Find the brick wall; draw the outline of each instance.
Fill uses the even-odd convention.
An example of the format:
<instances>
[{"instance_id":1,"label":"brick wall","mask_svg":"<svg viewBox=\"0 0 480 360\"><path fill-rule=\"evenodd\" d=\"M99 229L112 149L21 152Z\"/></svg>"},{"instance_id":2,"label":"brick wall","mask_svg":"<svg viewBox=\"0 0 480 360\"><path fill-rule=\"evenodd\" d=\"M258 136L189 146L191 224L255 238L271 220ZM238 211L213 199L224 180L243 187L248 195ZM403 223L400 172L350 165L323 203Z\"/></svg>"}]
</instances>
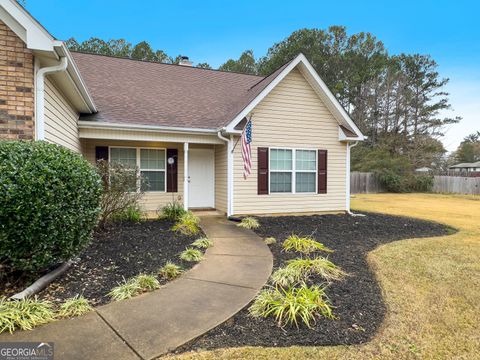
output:
<instances>
[{"instance_id":1,"label":"brick wall","mask_svg":"<svg viewBox=\"0 0 480 360\"><path fill-rule=\"evenodd\" d=\"M27 49L24 42L0 20L0 139L34 139L34 80L33 55L31 51Z\"/></svg>"}]
</instances>

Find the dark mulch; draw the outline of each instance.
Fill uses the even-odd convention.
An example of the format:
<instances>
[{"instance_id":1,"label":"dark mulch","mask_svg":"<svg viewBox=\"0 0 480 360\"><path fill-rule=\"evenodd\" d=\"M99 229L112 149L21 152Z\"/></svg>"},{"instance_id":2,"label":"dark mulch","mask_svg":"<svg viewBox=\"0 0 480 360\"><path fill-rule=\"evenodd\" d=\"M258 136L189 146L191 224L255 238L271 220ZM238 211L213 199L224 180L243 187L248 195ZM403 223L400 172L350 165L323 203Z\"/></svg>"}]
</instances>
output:
<instances>
[{"instance_id":1,"label":"dark mulch","mask_svg":"<svg viewBox=\"0 0 480 360\"><path fill-rule=\"evenodd\" d=\"M324 345L357 344L369 341L380 327L386 312L386 306L382 297L381 290L373 272L369 267L366 259L367 253L382 244L402 239L437 236L452 233L452 229L440 224L401 217L397 217L371 213L364 217L353 217L346 215L335 215L288 217L273 217L259 218L261 226L256 232L262 238L272 236L277 239L277 243L269 246L274 256L274 268L282 266L287 260L298 257L298 254L281 252L281 244L284 239L293 233L300 235L311 235L335 251L328 258L350 274L346 279L332 284L326 291L338 320L318 319L312 330L302 324L299 328L291 327L283 329L278 327L274 319L254 319L248 315L248 306L232 318L177 351L245 346L267 346L282 347L296 345ZM311 279L318 283L321 279Z\"/></svg>"},{"instance_id":2,"label":"dark mulch","mask_svg":"<svg viewBox=\"0 0 480 360\"><path fill-rule=\"evenodd\" d=\"M168 261L172 261L186 269L192 267L195 263L182 262L177 255L196 239L204 235L186 236L171 231L174 222L164 220L148 220L139 223L125 222L117 223L106 230L96 232L92 243L82 253L75 264L61 277L40 293L38 297L58 302L82 293L94 305L100 305L109 302L108 292L121 281L142 273L156 273L160 267Z\"/></svg>"}]
</instances>

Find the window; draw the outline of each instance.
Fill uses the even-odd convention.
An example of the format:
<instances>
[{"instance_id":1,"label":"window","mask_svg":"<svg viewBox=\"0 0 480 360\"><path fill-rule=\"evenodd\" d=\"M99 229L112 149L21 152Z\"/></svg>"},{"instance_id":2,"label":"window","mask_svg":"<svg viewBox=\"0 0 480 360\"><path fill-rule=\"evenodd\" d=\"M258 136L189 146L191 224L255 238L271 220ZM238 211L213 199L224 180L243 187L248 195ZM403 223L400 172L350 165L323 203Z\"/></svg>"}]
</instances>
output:
<instances>
[{"instance_id":1,"label":"window","mask_svg":"<svg viewBox=\"0 0 480 360\"><path fill-rule=\"evenodd\" d=\"M270 172L270 193L312 193L316 192L317 182L317 150L289 149L270 149L270 162L269 166Z\"/></svg>"},{"instance_id":2,"label":"window","mask_svg":"<svg viewBox=\"0 0 480 360\"><path fill-rule=\"evenodd\" d=\"M133 192L137 190L137 185L136 176L134 176L133 172L136 172L137 158L137 152L135 148L110 148L110 161L114 163L118 163L122 165L128 169L131 169L132 173L132 177L128 177L129 186L129 190ZM116 181L116 177L111 172L109 179L110 183L112 184Z\"/></svg>"},{"instance_id":3,"label":"window","mask_svg":"<svg viewBox=\"0 0 480 360\"><path fill-rule=\"evenodd\" d=\"M126 167L138 172L142 179L141 184L138 178L136 184L132 184L132 192L140 186L143 191L159 191L164 192L166 183L166 151L163 149L149 149L110 147L110 162L118 162Z\"/></svg>"}]
</instances>

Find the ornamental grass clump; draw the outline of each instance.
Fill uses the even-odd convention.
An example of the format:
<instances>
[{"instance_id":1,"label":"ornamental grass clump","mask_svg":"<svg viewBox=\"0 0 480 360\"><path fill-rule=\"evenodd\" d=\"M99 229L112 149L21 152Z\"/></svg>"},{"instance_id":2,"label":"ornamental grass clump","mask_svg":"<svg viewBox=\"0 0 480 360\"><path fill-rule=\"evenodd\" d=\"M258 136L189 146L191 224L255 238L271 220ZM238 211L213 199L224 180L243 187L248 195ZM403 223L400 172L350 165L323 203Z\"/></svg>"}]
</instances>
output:
<instances>
[{"instance_id":1,"label":"ornamental grass clump","mask_svg":"<svg viewBox=\"0 0 480 360\"><path fill-rule=\"evenodd\" d=\"M175 264L171 262L167 262L164 266L160 268L159 272L159 276L166 280L171 280L179 276L183 273L183 269L178 265Z\"/></svg>"},{"instance_id":2,"label":"ornamental grass clump","mask_svg":"<svg viewBox=\"0 0 480 360\"><path fill-rule=\"evenodd\" d=\"M160 284L158 280L157 280L155 276L146 274L141 274L132 279L134 280L133 281L137 283L138 285L142 290L142 292L146 292L155 290L159 288L160 288Z\"/></svg>"},{"instance_id":3,"label":"ornamental grass clump","mask_svg":"<svg viewBox=\"0 0 480 360\"><path fill-rule=\"evenodd\" d=\"M197 235L200 231L200 226L199 228L200 219L191 212L189 211L180 216L180 217L176 223L172 228L173 231L179 232L185 235Z\"/></svg>"},{"instance_id":4,"label":"ornamental grass clump","mask_svg":"<svg viewBox=\"0 0 480 360\"><path fill-rule=\"evenodd\" d=\"M304 283L298 287L282 288L284 287L269 288L262 290L255 299L253 305L249 308L249 312L252 316L265 318L271 316L275 318L279 326L291 325L294 324L298 328L300 321L310 328L315 321L316 317L322 316L328 318L334 318L329 302L324 292L324 289L316 285L308 286Z\"/></svg>"},{"instance_id":5,"label":"ornamental grass clump","mask_svg":"<svg viewBox=\"0 0 480 360\"><path fill-rule=\"evenodd\" d=\"M145 274L141 274L128 280L124 280L122 284L112 289L108 295L115 301L128 299L132 297L136 296L144 292L148 292L159 288L160 284L154 275L149 275Z\"/></svg>"},{"instance_id":6,"label":"ornamental grass clump","mask_svg":"<svg viewBox=\"0 0 480 360\"><path fill-rule=\"evenodd\" d=\"M175 221L179 220L186 212L186 211L180 203L176 201L173 201L162 208L160 218Z\"/></svg>"},{"instance_id":7,"label":"ornamental grass clump","mask_svg":"<svg viewBox=\"0 0 480 360\"><path fill-rule=\"evenodd\" d=\"M17 329L26 330L30 330L37 326L45 324L55 320L55 315L52 304L47 301L38 300L37 298L27 298L25 299L12 301L5 298L0 298L0 334L7 331L11 333Z\"/></svg>"},{"instance_id":8,"label":"ornamental grass clump","mask_svg":"<svg viewBox=\"0 0 480 360\"><path fill-rule=\"evenodd\" d=\"M302 274L301 277L306 278L313 274L319 275L328 281L339 280L348 275L341 269L332 262L325 258L321 257L317 257L312 259L308 258L301 258L290 260L287 263L286 269L294 273L298 273Z\"/></svg>"},{"instance_id":9,"label":"ornamental grass clump","mask_svg":"<svg viewBox=\"0 0 480 360\"><path fill-rule=\"evenodd\" d=\"M198 262L204 259L203 254L200 250L189 247L184 250L184 251L180 253L180 259L189 262Z\"/></svg>"},{"instance_id":10,"label":"ornamental grass clump","mask_svg":"<svg viewBox=\"0 0 480 360\"><path fill-rule=\"evenodd\" d=\"M270 280L274 285L278 286L287 287L292 286L300 282L305 279L305 275L302 269L296 268L292 268L284 267L278 269L271 275Z\"/></svg>"},{"instance_id":11,"label":"ornamental grass clump","mask_svg":"<svg viewBox=\"0 0 480 360\"><path fill-rule=\"evenodd\" d=\"M238 227L240 227L248 229L256 229L260 227L258 220L252 217L246 217L242 219L240 223L237 224Z\"/></svg>"},{"instance_id":12,"label":"ornamental grass clump","mask_svg":"<svg viewBox=\"0 0 480 360\"><path fill-rule=\"evenodd\" d=\"M277 242L276 239L277 238L272 237L268 237L264 239L264 243L268 245L275 244Z\"/></svg>"},{"instance_id":13,"label":"ornamental grass clump","mask_svg":"<svg viewBox=\"0 0 480 360\"><path fill-rule=\"evenodd\" d=\"M199 238L192 243L192 246L202 249L206 249L213 246L213 242L210 239L206 238Z\"/></svg>"},{"instance_id":14,"label":"ornamental grass clump","mask_svg":"<svg viewBox=\"0 0 480 360\"><path fill-rule=\"evenodd\" d=\"M93 310L93 307L90 305L88 300L82 296L77 295L75 297L67 299L60 307L58 314L59 317L66 318L80 316L89 312Z\"/></svg>"},{"instance_id":15,"label":"ornamental grass clump","mask_svg":"<svg viewBox=\"0 0 480 360\"><path fill-rule=\"evenodd\" d=\"M321 243L316 241L310 237L301 237L293 234L287 238L283 243L283 249L288 252L293 251L299 252L305 254L309 254L316 251L333 252L333 251Z\"/></svg>"}]
</instances>

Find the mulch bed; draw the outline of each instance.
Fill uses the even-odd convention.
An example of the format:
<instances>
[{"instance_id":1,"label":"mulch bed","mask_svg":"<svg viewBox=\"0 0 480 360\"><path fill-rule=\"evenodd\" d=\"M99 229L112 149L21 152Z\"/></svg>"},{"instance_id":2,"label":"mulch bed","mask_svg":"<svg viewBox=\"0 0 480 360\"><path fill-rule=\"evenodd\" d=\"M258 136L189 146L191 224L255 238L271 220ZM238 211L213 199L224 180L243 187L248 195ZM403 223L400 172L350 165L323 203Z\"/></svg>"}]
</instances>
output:
<instances>
[{"instance_id":1,"label":"mulch bed","mask_svg":"<svg viewBox=\"0 0 480 360\"><path fill-rule=\"evenodd\" d=\"M67 272L38 294L39 298L60 302L75 295L80 294L87 298L94 306L107 303L111 301L107 295L110 290L124 280L142 273L154 273L169 260L189 270L195 263L181 261L177 255L196 239L205 235L187 236L170 231L174 223L166 220L148 220L139 223L129 222L122 222L116 223L107 229L95 232L93 242L81 253L76 262Z\"/></svg>"},{"instance_id":2,"label":"mulch bed","mask_svg":"<svg viewBox=\"0 0 480 360\"><path fill-rule=\"evenodd\" d=\"M402 239L438 236L452 233L452 229L440 224L408 218L369 213L364 217L353 217L346 215L333 215L290 217L271 217L259 218L261 226L256 232L262 238L272 236L277 239L277 244L269 245L274 257L274 269L282 266L287 260L298 257L298 254L283 252L281 246L283 240L293 233L300 235L311 235L319 241L335 251L327 257L351 275L345 279L332 283L326 292L334 308L336 320L319 318L311 330L302 324L298 328L294 327L279 328L273 318L263 319L255 319L248 315L248 306L229 320L188 344L177 350L177 352L205 349L246 346L258 346L281 347L297 345L324 345L359 344L369 341L379 328L386 314L386 306L383 300L381 289L372 270L367 263L367 254L379 245ZM321 283L321 279L312 279L312 283Z\"/></svg>"}]
</instances>

